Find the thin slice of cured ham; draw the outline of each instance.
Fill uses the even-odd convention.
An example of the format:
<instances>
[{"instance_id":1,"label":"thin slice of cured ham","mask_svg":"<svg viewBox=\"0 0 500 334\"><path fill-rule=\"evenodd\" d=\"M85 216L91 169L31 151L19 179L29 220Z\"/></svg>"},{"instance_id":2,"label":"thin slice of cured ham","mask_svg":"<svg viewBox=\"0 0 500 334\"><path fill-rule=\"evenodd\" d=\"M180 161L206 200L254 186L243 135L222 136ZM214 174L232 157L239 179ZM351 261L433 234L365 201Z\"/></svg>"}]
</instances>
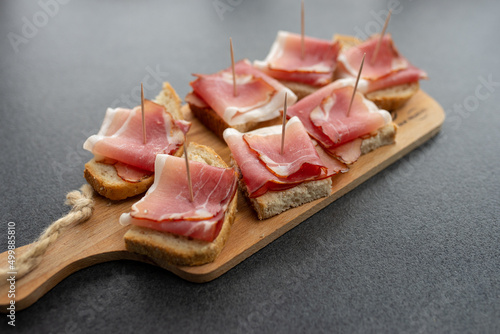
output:
<instances>
[{"instance_id":1,"label":"thin slice of cured ham","mask_svg":"<svg viewBox=\"0 0 500 334\"><path fill-rule=\"evenodd\" d=\"M297 99L294 93L274 79L253 67L248 60L241 60L235 64L237 95L234 95L233 86L233 77L231 68L210 75L196 74L197 79L190 83L196 98L202 100L208 105L228 124L232 126L255 121L260 122L276 118L280 115L279 111L283 104L285 93L287 93L287 103L291 106Z\"/></svg>"},{"instance_id":2,"label":"thin slice of cured ham","mask_svg":"<svg viewBox=\"0 0 500 334\"><path fill-rule=\"evenodd\" d=\"M308 177L318 176L322 173L322 169L327 169L323 165L304 127L298 118L294 117L288 121L285 127L285 137L282 155L281 150L282 126L278 126L270 127L244 134L243 139L251 150L257 154L259 159L269 171L279 177L286 178L294 178L298 172L303 176Z\"/></svg>"},{"instance_id":3,"label":"thin slice of cured ham","mask_svg":"<svg viewBox=\"0 0 500 334\"><path fill-rule=\"evenodd\" d=\"M360 155L360 145L351 142L357 139L369 135L393 120L387 111L378 109L372 102L364 98L362 94L356 93L349 115L346 115L353 91L353 80L343 79L322 88L287 109L287 117L297 116L303 123L310 136L314 138L331 154L340 158L344 163L353 163ZM339 147L349 142L351 144L342 148ZM348 152L349 148L356 151Z\"/></svg>"},{"instance_id":4,"label":"thin slice of cured ham","mask_svg":"<svg viewBox=\"0 0 500 334\"><path fill-rule=\"evenodd\" d=\"M147 144L143 143L141 107L137 107L132 110L126 109L108 109L99 133L89 137L83 147L98 156L109 158L134 167L148 171L154 171L154 163L156 154L172 154L184 143L184 137L190 126L189 122L174 120L170 113L166 112L164 107L146 99L144 108Z\"/></svg>"},{"instance_id":5,"label":"thin slice of cured ham","mask_svg":"<svg viewBox=\"0 0 500 334\"><path fill-rule=\"evenodd\" d=\"M362 138L357 138L353 140L339 146L329 149L330 154L336 157L340 161L346 164L351 164L355 162L361 155L361 147L363 140Z\"/></svg>"},{"instance_id":6,"label":"thin slice of cured ham","mask_svg":"<svg viewBox=\"0 0 500 334\"><path fill-rule=\"evenodd\" d=\"M131 213L120 216L120 222L124 224L132 223L132 224L210 242L214 240L220 231L226 210L237 190L237 175L233 168L221 168L190 160L190 169L194 198L192 203L190 199L185 162L183 158L176 157L160 153L156 158L154 183L143 198L132 206Z\"/></svg>"},{"instance_id":7,"label":"thin slice of cured ham","mask_svg":"<svg viewBox=\"0 0 500 334\"><path fill-rule=\"evenodd\" d=\"M283 31L279 31L276 39L271 48L270 52L264 61L255 61L253 65L278 80L291 81L317 86L325 85L331 82L337 63L337 58L340 48L339 43L310 37L304 37L304 43L305 51L302 58L301 35Z\"/></svg>"},{"instance_id":8,"label":"thin slice of cured ham","mask_svg":"<svg viewBox=\"0 0 500 334\"><path fill-rule=\"evenodd\" d=\"M311 139L304 135L305 129L296 125L301 122L294 118L285 136L285 146L288 153L284 154L285 157L280 157L281 125L255 130L244 134L230 127L224 131L224 138L229 147L233 157L240 169L245 184L250 197L258 197L269 191L280 191L294 187L304 182L324 179L345 170L346 166L330 158L325 163L320 157L324 153L320 148L318 152L314 152L315 147L311 145ZM303 150L304 146L308 148L305 156L309 157L307 163L300 155L291 153L294 149ZM277 170L285 176L277 175ZM307 143L301 143L298 138L303 141Z\"/></svg>"},{"instance_id":9,"label":"thin slice of cured ham","mask_svg":"<svg viewBox=\"0 0 500 334\"><path fill-rule=\"evenodd\" d=\"M418 80L427 78L427 74L423 71L410 64L408 60L400 54L394 45L391 35L387 33L383 38L376 58L374 62L371 61L380 37L376 35L359 45L350 48L339 55L338 59L345 76L349 76L356 77L364 54L366 52L366 60L363 67L361 77L369 82L363 92L368 93L373 91L408 83L418 82Z\"/></svg>"}]
</instances>

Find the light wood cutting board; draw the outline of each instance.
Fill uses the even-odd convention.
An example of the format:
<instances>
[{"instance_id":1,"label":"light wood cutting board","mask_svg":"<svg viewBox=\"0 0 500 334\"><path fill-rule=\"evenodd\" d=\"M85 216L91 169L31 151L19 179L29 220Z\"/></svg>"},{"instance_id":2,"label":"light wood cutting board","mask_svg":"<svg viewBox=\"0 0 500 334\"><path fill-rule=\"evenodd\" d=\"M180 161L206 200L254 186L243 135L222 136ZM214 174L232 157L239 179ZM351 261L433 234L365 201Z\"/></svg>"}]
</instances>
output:
<instances>
[{"instance_id":1,"label":"light wood cutting board","mask_svg":"<svg viewBox=\"0 0 500 334\"><path fill-rule=\"evenodd\" d=\"M363 156L353 165L348 173L334 176L332 192L330 196L290 210L267 220L259 221L240 193L238 203L238 212L229 238L225 247L214 263L196 267L181 267L171 266L164 268L185 279L194 282L205 282L215 279L286 232L419 146L439 132L446 116L440 105L423 91L419 91L406 105L393 113L394 122L399 126L395 144L383 147ZM81 269L95 264L113 260L128 259L154 264L151 260L143 256L126 251L122 237L129 227L120 226L118 219L121 213L129 211L131 206L140 197L114 202L95 194L95 206L93 215L88 221L68 230L48 250L39 266L26 276L16 281L16 310L20 310L31 305L66 277ZM188 108L184 107L186 118L194 123L188 135L188 140L213 147L225 161L229 162L229 150L225 143L210 132L193 117ZM10 301L7 296L8 286L5 284L0 287L0 312L4 312ZM7 252L0 254L0 265L5 266L7 262ZM31 246L27 245L16 249L16 258Z\"/></svg>"}]
</instances>

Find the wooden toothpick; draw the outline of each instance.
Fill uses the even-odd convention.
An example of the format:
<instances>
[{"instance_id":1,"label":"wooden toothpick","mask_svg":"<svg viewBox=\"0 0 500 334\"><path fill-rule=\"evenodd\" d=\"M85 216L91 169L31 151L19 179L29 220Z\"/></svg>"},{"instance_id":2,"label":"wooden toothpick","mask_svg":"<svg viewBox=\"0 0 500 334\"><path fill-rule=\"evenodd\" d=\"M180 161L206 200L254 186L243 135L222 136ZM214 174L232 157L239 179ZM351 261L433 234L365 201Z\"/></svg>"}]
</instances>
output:
<instances>
[{"instance_id":1,"label":"wooden toothpick","mask_svg":"<svg viewBox=\"0 0 500 334\"><path fill-rule=\"evenodd\" d=\"M355 84L353 92L349 106L347 113L347 117L349 117L350 112L352 105L356 92L358 84L362 70L366 54L367 53L364 53L360 67L357 78Z\"/></svg>"},{"instance_id":2,"label":"wooden toothpick","mask_svg":"<svg viewBox=\"0 0 500 334\"><path fill-rule=\"evenodd\" d=\"M304 7L304 0L302 0L301 3L301 59L303 60L305 56L305 42L304 40L305 30Z\"/></svg>"},{"instance_id":3,"label":"wooden toothpick","mask_svg":"<svg viewBox=\"0 0 500 334\"><path fill-rule=\"evenodd\" d=\"M190 202L194 202L194 198L193 194L192 183L189 165L188 154L186 143L187 139L187 137L185 137L184 146L184 153L186 165L187 175L189 189L190 195Z\"/></svg>"},{"instance_id":4,"label":"wooden toothpick","mask_svg":"<svg viewBox=\"0 0 500 334\"><path fill-rule=\"evenodd\" d=\"M391 17L392 9L390 9L388 14L383 27L380 38L377 44L373 55L372 56L370 63L373 65L376 59L385 33L390 17Z\"/></svg>"},{"instance_id":5,"label":"wooden toothpick","mask_svg":"<svg viewBox=\"0 0 500 334\"><path fill-rule=\"evenodd\" d=\"M145 121L144 102L144 98L143 85L141 82L141 105L142 121L143 139L143 144L146 144L146 130Z\"/></svg>"},{"instance_id":6,"label":"wooden toothpick","mask_svg":"<svg viewBox=\"0 0 500 334\"><path fill-rule=\"evenodd\" d=\"M286 120L287 102L287 94L285 91L284 109L282 123L282 128L281 145L281 149L280 153L282 156L284 149L284 142L285 136Z\"/></svg>"},{"instance_id":7,"label":"wooden toothpick","mask_svg":"<svg viewBox=\"0 0 500 334\"><path fill-rule=\"evenodd\" d=\"M231 62L232 69L233 83L233 94L235 97L239 94L237 94L236 79L235 69L234 54L232 40L231 36L230 38L230 44Z\"/></svg>"}]
</instances>

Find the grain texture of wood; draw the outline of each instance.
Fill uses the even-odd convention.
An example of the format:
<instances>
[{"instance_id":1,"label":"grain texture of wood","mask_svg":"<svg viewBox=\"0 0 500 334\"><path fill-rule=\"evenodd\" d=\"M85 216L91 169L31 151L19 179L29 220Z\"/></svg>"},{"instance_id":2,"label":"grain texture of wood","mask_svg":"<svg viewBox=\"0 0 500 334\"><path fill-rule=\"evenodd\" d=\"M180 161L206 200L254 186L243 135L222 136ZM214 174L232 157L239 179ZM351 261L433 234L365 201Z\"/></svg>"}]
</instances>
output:
<instances>
[{"instance_id":1,"label":"grain texture of wood","mask_svg":"<svg viewBox=\"0 0 500 334\"><path fill-rule=\"evenodd\" d=\"M351 168L348 173L334 176L332 192L330 196L287 211L270 219L259 221L243 196L238 197L238 212L230 235L225 247L217 259L212 263L196 267L182 267L170 266L166 269L187 280L202 283L217 278L309 217L359 185L431 138L438 133L446 115L440 105L423 91L419 91L406 105L393 113L394 122L399 126L395 144L382 147L361 157ZM130 210L131 205L140 199L136 197L121 201L111 201L95 194L95 207L93 215L88 221L73 228L65 233L48 250L39 266L26 276L16 281L16 310L21 310L31 305L66 277L83 268L102 262L124 259L129 259L154 264L151 260L143 256L127 252L122 238L128 228L120 225L117 220L121 214ZM225 161L229 162L230 151L223 141L218 138L192 117L188 108L184 106L184 112L187 119L193 122L189 135L189 140L213 147ZM8 296L9 286L4 282L0 282L0 312L5 312L10 300ZM7 251L0 255L0 265L7 266ZM27 245L16 249L16 256L20 255L31 246Z\"/></svg>"}]
</instances>

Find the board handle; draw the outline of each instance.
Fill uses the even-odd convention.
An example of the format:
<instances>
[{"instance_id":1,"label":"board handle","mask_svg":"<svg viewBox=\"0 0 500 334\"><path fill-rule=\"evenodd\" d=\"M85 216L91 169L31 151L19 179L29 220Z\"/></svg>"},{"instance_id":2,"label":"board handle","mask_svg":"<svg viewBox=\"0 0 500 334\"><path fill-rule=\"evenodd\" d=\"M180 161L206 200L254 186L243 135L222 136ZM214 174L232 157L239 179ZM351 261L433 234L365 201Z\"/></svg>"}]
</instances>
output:
<instances>
[{"instance_id":1,"label":"board handle","mask_svg":"<svg viewBox=\"0 0 500 334\"><path fill-rule=\"evenodd\" d=\"M4 280L0 283L0 312L8 312L7 307L11 304L11 300L15 300L15 310L21 310L30 306L66 277L79 270L103 262L126 259L135 260L151 263L146 257L128 252L125 248L123 237L128 228L119 224L118 219L121 213L129 210L131 205L136 199L117 202L113 202L113 206L118 206L119 210L109 211L110 201L94 194L94 211L91 217L87 221L72 227L65 231L61 235L53 244L49 246L40 263L30 272L21 278L10 281ZM15 257L18 258L35 244L30 244L15 249ZM0 265L4 266L8 264L8 252L0 253Z\"/></svg>"}]
</instances>

